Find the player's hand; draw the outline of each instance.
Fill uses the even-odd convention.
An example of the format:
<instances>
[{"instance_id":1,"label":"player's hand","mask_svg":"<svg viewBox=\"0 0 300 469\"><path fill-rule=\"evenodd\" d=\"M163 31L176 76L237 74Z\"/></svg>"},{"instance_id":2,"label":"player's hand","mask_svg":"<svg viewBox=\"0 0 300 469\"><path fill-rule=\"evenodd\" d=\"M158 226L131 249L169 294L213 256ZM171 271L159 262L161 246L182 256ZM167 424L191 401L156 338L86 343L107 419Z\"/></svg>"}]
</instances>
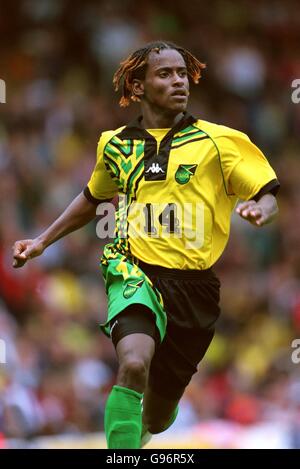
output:
<instances>
[{"instance_id":1,"label":"player's hand","mask_svg":"<svg viewBox=\"0 0 300 469\"><path fill-rule=\"evenodd\" d=\"M43 243L38 239L29 239L23 240L16 241L13 247L13 259L14 257L13 266L14 268L18 268L23 266L28 260L40 255L43 253L44 249Z\"/></svg>"},{"instance_id":2,"label":"player's hand","mask_svg":"<svg viewBox=\"0 0 300 469\"><path fill-rule=\"evenodd\" d=\"M269 216L263 208L259 204L253 200L240 203L236 209L236 213L237 213L244 219L248 221L254 225L259 227L265 224L269 221Z\"/></svg>"}]
</instances>

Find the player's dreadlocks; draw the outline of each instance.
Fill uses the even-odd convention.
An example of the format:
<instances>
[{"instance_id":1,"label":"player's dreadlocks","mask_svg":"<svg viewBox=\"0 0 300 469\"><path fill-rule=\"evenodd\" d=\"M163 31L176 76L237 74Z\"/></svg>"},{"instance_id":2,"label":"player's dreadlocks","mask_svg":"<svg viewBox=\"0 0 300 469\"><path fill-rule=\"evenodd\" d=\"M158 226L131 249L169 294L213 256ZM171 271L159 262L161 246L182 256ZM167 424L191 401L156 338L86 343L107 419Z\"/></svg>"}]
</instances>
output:
<instances>
[{"instance_id":1,"label":"player's dreadlocks","mask_svg":"<svg viewBox=\"0 0 300 469\"><path fill-rule=\"evenodd\" d=\"M158 42L152 42L134 52L126 59L120 63L120 66L114 75L113 80L115 91L118 91L122 81L123 85L123 94L119 102L121 107L127 107L130 103L130 99L133 101L141 101L138 97L133 94L132 89L132 82L135 77L140 79L144 78L147 63L147 59L151 51L154 51L158 53L164 49L169 49L178 51L182 56L186 65L188 75L192 78L193 82L197 84L201 76L201 70L205 68L205 64L201 62L187 50L170 42L156 41Z\"/></svg>"}]
</instances>

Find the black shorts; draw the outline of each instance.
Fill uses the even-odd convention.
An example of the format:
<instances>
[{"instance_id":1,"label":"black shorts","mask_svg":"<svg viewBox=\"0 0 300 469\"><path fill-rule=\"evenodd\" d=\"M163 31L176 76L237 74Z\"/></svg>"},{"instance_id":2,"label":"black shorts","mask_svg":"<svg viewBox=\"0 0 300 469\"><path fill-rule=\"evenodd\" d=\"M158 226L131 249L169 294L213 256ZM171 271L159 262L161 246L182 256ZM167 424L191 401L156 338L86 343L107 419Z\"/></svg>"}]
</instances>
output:
<instances>
[{"instance_id":1,"label":"black shorts","mask_svg":"<svg viewBox=\"0 0 300 469\"><path fill-rule=\"evenodd\" d=\"M111 321L113 342L115 346L121 338L133 333L144 333L154 338L157 346L150 368L148 385L155 392L164 397L175 400L181 397L192 376L197 370L197 366L204 356L212 340L214 333L214 325L220 313L219 303L220 287L220 282L212 270L191 270L187 271L154 266L139 261L139 266L147 275L162 295L167 316L167 328L164 340L160 343L159 334L155 324L154 316L149 314L142 305L137 305L137 310L133 307L128 308Z\"/></svg>"}]
</instances>

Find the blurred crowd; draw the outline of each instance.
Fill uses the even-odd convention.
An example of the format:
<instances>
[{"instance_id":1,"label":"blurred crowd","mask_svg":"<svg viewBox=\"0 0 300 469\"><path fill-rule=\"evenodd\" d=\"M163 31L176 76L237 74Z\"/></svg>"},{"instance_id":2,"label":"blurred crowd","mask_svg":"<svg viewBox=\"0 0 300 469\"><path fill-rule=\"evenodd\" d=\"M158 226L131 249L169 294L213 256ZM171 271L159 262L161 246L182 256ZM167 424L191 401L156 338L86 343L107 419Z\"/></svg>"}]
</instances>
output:
<instances>
[{"instance_id":1,"label":"blurred crowd","mask_svg":"<svg viewBox=\"0 0 300 469\"><path fill-rule=\"evenodd\" d=\"M300 76L300 19L297 1L244 0L239 2L218 0L188 2L160 0L137 2L133 0L21 0L13 2L2 2L0 9L0 78L6 81L6 104L0 104L0 337L6 347L6 363L0 363L0 433L7 438L31 438L38 435L102 431L105 400L116 376L115 352L109 340L100 332L99 323L106 317L106 298L98 261L105 241L96 237L95 222L50 246L41 257L31 261L23 269L13 270L11 248L15 240L35 237L55 219L75 196L84 189L94 165L96 147L101 131L121 126L138 113L138 106L132 105L128 110L120 109L111 82L113 73L121 59L144 43L159 38L174 41L192 51L207 67L199 86L192 86L189 111L200 118L245 131L265 153L280 178L281 188L278 198L280 217L272 225L257 229L233 215L230 243L215 268L222 282L221 306L222 312L213 344L188 388L183 399L181 423L187 426L210 419L223 419L245 425L266 421L288 423L290 447L300 447L300 364L292 361L292 341L300 336L300 207L299 182L300 104L291 103L292 81Z\"/></svg>"}]
</instances>

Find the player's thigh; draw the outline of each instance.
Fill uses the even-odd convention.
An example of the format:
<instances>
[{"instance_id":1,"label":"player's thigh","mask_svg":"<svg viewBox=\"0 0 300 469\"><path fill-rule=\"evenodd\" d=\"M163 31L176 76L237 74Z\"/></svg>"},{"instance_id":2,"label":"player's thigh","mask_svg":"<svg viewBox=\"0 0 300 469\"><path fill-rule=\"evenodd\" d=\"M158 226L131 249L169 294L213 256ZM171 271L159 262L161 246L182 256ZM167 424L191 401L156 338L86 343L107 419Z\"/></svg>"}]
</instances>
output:
<instances>
[{"instance_id":1,"label":"player's thigh","mask_svg":"<svg viewBox=\"0 0 300 469\"><path fill-rule=\"evenodd\" d=\"M137 361L144 363L148 368L155 351L155 347L160 343L158 330L156 326L154 314L144 305L137 304L129 306L111 321L111 337L117 353L119 364Z\"/></svg>"},{"instance_id":2,"label":"player's thigh","mask_svg":"<svg viewBox=\"0 0 300 469\"><path fill-rule=\"evenodd\" d=\"M146 334L142 333L132 333L124 337L117 343L116 350L118 360L120 364L124 363L128 363L141 362L145 364L148 369L151 361L155 351L155 343L154 339L150 336Z\"/></svg>"},{"instance_id":3,"label":"player's thigh","mask_svg":"<svg viewBox=\"0 0 300 469\"><path fill-rule=\"evenodd\" d=\"M219 302L219 282L212 271L192 273L195 277L185 279L179 278L158 278L155 285L162 293L168 317L168 321L166 334L151 363L148 384L152 391L167 399L175 400L180 398L193 375L197 371L198 365L203 358L213 338L214 332L214 325L220 313Z\"/></svg>"}]
</instances>

